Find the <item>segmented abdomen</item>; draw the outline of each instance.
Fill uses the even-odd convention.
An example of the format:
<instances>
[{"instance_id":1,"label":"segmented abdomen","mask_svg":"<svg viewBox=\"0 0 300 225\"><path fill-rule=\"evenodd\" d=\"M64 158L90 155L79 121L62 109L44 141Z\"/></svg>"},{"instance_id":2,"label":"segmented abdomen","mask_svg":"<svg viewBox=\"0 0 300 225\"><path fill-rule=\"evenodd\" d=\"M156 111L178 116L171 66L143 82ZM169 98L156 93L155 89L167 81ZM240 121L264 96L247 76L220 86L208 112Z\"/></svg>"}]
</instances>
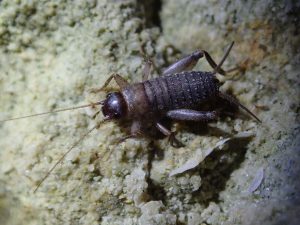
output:
<instances>
[{"instance_id":1,"label":"segmented abdomen","mask_svg":"<svg viewBox=\"0 0 300 225\"><path fill-rule=\"evenodd\" d=\"M219 85L217 80L214 75L210 72L204 72L192 71L190 72L185 72L164 76L149 80L144 82L145 91L153 111L157 111L159 112L166 111L174 109L189 109L197 107L200 104L208 100L219 92Z\"/></svg>"}]
</instances>

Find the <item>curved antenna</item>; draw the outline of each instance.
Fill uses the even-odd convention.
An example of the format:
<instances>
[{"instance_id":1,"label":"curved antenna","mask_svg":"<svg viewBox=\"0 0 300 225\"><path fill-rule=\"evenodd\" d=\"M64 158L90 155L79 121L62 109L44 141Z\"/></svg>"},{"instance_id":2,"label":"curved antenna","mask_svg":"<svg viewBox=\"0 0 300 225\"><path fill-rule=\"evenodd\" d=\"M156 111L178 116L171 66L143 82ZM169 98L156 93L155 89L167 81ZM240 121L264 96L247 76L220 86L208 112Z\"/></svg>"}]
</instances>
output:
<instances>
[{"instance_id":1,"label":"curved antenna","mask_svg":"<svg viewBox=\"0 0 300 225\"><path fill-rule=\"evenodd\" d=\"M60 158L48 171L44 177L39 182L33 192L34 193L38 190L41 185L52 172L57 166L57 165L61 163L66 156L68 154L85 138L94 130L97 128L98 128L105 122L109 120L104 118L104 120L103 120L90 129L83 135L74 143L73 144Z\"/></svg>"},{"instance_id":2,"label":"curved antenna","mask_svg":"<svg viewBox=\"0 0 300 225\"><path fill-rule=\"evenodd\" d=\"M27 118L38 116L40 116L54 113L61 112L65 111L78 109L97 105L102 105L103 103L103 101L99 101L99 102L92 103L84 105L72 107L68 108L60 109L52 111L45 112L29 115L18 117L12 118L1 120L0 119L0 123L6 122L9 121L17 120Z\"/></svg>"}]
</instances>

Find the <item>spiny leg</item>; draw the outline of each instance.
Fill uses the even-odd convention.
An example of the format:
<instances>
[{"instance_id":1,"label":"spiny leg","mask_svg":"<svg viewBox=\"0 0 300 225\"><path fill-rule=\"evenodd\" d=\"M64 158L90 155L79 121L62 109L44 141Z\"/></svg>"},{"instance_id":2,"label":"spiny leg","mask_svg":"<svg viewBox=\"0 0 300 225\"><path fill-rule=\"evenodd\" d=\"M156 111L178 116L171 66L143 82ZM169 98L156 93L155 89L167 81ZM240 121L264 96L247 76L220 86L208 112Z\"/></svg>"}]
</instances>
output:
<instances>
[{"instance_id":1,"label":"spiny leg","mask_svg":"<svg viewBox=\"0 0 300 225\"><path fill-rule=\"evenodd\" d=\"M232 42L225 55L222 59L219 65L215 62L207 51L203 50L198 50L187 56L170 65L167 69L164 70L163 75L167 75L171 74L180 73L180 72L192 70L199 60L201 58L204 56L207 61L212 68L213 68L215 72L217 72L222 75L224 75L227 73L221 67L221 66L225 60L229 53L234 43L235 42Z\"/></svg>"},{"instance_id":2,"label":"spiny leg","mask_svg":"<svg viewBox=\"0 0 300 225\"><path fill-rule=\"evenodd\" d=\"M233 46L234 42L232 42L227 50L225 54L221 60L219 64L216 63L209 54L208 52L204 51L203 50L206 59L207 61L214 70L214 72L216 72L222 75L226 75L230 70L228 71L224 71L221 67L225 60L229 54Z\"/></svg>"},{"instance_id":3,"label":"spiny leg","mask_svg":"<svg viewBox=\"0 0 300 225\"><path fill-rule=\"evenodd\" d=\"M216 62L215 62L209 54L208 52L204 51L203 50L206 59L210 66L215 70L216 70L217 66ZM220 67L217 71L218 73L222 75L226 75L226 72L221 68Z\"/></svg>"},{"instance_id":4,"label":"spiny leg","mask_svg":"<svg viewBox=\"0 0 300 225\"><path fill-rule=\"evenodd\" d=\"M104 90L108 85L111 81L113 79L115 80L118 86L122 89L126 88L129 84L125 79L118 74L112 74L105 82L103 86L100 88L94 88L90 89L91 94L92 93L96 93L104 91Z\"/></svg>"},{"instance_id":5,"label":"spiny leg","mask_svg":"<svg viewBox=\"0 0 300 225\"><path fill-rule=\"evenodd\" d=\"M202 50L197 50L191 54L183 58L182 58L169 66L169 67L164 70L163 75L168 75L178 73L185 71L188 71L194 68L194 67L197 63L199 59L203 57L204 53L204 51Z\"/></svg>"},{"instance_id":6,"label":"spiny leg","mask_svg":"<svg viewBox=\"0 0 300 225\"><path fill-rule=\"evenodd\" d=\"M228 56L233 46L234 42L233 41L227 50L225 54L219 63L214 69L214 72L217 72L223 75L224 75L227 73L224 71L226 73L223 74L219 72L221 72L223 71L223 70L221 71L221 67L224 62Z\"/></svg>"},{"instance_id":7,"label":"spiny leg","mask_svg":"<svg viewBox=\"0 0 300 225\"><path fill-rule=\"evenodd\" d=\"M162 133L166 136L167 136L169 141L172 146L177 148L185 146L184 145L184 144L179 141L180 140L176 139L175 134L176 136L176 132L173 132L168 129L160 123L158 122L156 122L156 128Z\"/></svg>"},{"instance_id":8,"label":"spiny leg","mask_svg":"<svg viewBox=\"0 0 300 225\"><path fill-rule=\"evenodd\" d=\"M218 115L219 114L215 111L199 111L187 109L179 109L175 110L171 110L167 112L166 116L169 118L176 120L185 121L206 122L217 119Z\"/></svg>"}]
</instances>

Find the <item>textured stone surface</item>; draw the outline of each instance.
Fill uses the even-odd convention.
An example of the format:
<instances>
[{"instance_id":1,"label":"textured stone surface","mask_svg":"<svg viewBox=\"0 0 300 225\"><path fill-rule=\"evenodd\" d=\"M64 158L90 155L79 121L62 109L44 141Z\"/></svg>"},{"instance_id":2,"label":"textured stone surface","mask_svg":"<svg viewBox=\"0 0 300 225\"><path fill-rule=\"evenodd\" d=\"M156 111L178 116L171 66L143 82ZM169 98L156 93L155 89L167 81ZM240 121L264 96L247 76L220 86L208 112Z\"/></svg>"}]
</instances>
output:
<instances>
[{"instance_id":1,"label":"textured stone surface","mask_svg":"<svg viewBox=\"0 0 300 225\"><path fill-rule=\"evenodd\" d=\"M77 105L105 98L105 92L95 95L87 93L89 89L101 85L111 73L117 72L130 81L140 81L142 72L144 53L152 58L159 69L166 66L177 58L196 49L206 49L218 61L231 41L235 41L235 45L224 67L229 68L239 65L244 70L220 79L225 82L222 89L233 94L262 119L263 123L259 124L241 112L233 119L228 117L210 124L207 130L185 124L178 126L179 132L177 136L187 145L183 148L175 149L169 145L166 139L157 140L153 146L147 138L129 140L117 146L113 142L126 134L126 125L120 126L116 123L108 123L92 133L65 158L64 162L48 177L36 194L31 193L37 183L66 150L90 128L97 123L92 118L95 109L78 110L0 124L0 224L7 224L237 224L298 224L296 214L299 210L299 80L300 42L297 28L299 5L294 1L276 1L276 3L263 1L235 1L219 3L215 1L141 1L78 0L74 1L7 1L0 2L0 119ZM195 152L211 148L221 139L247 130L256 134L255 138L230 143L219 151L214 151L196 168L176 176L169 177L169 173L195 156ZM255 192L249 193L249 187L260 168L264 169L264 180ZM211 70L203 60L197 65L196 70Z\"/></svg>"}]
</instances>

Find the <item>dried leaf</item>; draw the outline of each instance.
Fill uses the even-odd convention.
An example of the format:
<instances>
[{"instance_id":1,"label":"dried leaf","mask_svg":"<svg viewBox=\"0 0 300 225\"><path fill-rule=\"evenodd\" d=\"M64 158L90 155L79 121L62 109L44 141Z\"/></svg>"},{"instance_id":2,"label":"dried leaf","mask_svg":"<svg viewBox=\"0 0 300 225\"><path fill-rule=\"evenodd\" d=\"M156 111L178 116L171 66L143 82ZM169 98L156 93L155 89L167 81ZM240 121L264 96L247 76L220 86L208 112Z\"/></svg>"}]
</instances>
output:
<instances>
[{"instance_id":1,"label":"dried leaf","mask_svg":"<svg viewBox=\"0 0 300 225\"><path fill-rule=\"evenodd\" d=\"M264 176L264 168L262 167L260 168L259 168L251 184L248 189L248 192L251 193L252 193L257 190L257 189L261 184L263 180Z\"/></svg>"},{"instance_id":2,"label":"dried leaf","mask_svg":"<svg viewBox=\"0 0 300 225\"><path fill-rule=\"evenodd\" d=\"M249 132L243 132L241 133L236 135L230 138L226 138L216 143L216 144L214 147L206 149L206 150L197 149L194 156L181 166L180 167L175 169L170 172L169 176L172 176L183 173L183 172L187 171L196 167L210 154L216 149L220 149L223 145L229 141L236 139L248 138L254 136L254 134Z\"/></svg>"}]
</instances>

